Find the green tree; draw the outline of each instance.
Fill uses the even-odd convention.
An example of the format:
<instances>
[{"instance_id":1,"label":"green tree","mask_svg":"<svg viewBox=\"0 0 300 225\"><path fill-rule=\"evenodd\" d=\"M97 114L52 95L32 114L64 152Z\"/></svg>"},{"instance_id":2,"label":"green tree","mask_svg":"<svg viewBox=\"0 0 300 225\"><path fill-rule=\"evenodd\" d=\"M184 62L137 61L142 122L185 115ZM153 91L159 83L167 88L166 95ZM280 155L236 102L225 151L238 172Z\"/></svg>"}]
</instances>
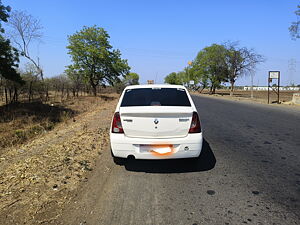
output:
<instances>
[{"instance_id":1,"label":"green tree","mask_svg":"<svg viewBox=\"0 0 300 225\"><path fill-rule=\"evenodd\" d=\"M195 90L197 90L202 93L203 89L207 88L209 84L208 82L208 78L207 74L198 69L197 69L196 65L194 68L193 63L189 69L188 68L189 80L194 80L194 85L192 85L192 88Z\"/></svg>"},{"instance_id":2,"label":"green tree","mask_svg":"<svg viewBox=\"0 0 300 225\"><path fill-rule=\"evenodd\" d=\"M228 71L225 59L226 59L226 48L222 45L214 44L205 48L199 52L192 64L192 68L193 72L198 79L204 81L210 85L210 93L214 95L216 88L220 87L221 83L226 81L226 76L227 78Z\"/></svg>"},{"instance_id":3,"label":"green tree","mask_svg":"<svg viewBox=\"0 0 300 225\"><path fill-rule=\"evenodd\" d=\"M84 86L84 82L83 77L84 79L83 72L79 70L76 70L73 66L69 66L65 71L65 73L69 79L70 79L72 88L73 96L79 96L79 92L82 87Z\"/></svg>"},{"instance_id":4,"label":"green tree","mask_svg":"<svg viewBox=\"0 0 300 225\"><path fill-rule=\"evenodd\" d=\"M297 7L297 11L296 9L295 13L297 17L297 21L293 22L292 23L290 27L289 28L290 33L292 37L292 38L296 40L298 38L300 38L300 18L299 20L300 16L300 3Z\"/></svg>"},{"instance_id":5,"label":"green tree","mask_svg":"<svg viewBox=\"0 0 300 225\"><path fill-rule=\"evenodd\" d=\"M4 78L21 84L23 82L19 74L16 69L17 69L19 61L19 56L17 50L10 45L10 41L9 40L4 38L2 34L4 33L4 29L2 27L2 22L6 22L8 21L9 13L11 9L9 6L3 6L1 0L0 1L0 76L4 77Z\"/></svg>"},{"instance_id":6,"label":"green tree","mask_svg":"<svg viewBox=\"0 0 300 225\"><path fill-rule=\"evenodd\" d=\"M121 54L119 50L114 50L109 42L109 36L107 32L102 28L94 26L92 27L88 27L84 26L82 30L68 37L69 43L67 47L73 63L72 67L78 70L82 71L85 80L87 80L91 86L95 97L97 93L97 87L99 84L106 85L107 83L112 85L122 77L129 73L130 68L127 63L127 60L121 59Z\"/></svg>"},{"instance_id":7,"label":"green tree","mask_svg":"<svg viewBox=\"0 0 300 225\"><path fill-rule=\"evenodd\" d=\"M133 72L129 73L125 76L123 81L125 85L138 85L139 83L139 75L136 73L131 73Z\"/></svg>"},{"instance_id":8,"label":"green tree","mask_svg":"<svg viewBox=\"0 0 300 225\"><path fill-rule=\"evenodd\" d=\"M236 81L240 76L248 74L254 70L257 64L264 61L264 58L260 55L256 53L253 49L249 49L245 47L239 47L237 42L229 42L224 45L226 49L225 59L227 67L228 72L227 77L227 81L230 82L231 87L230 91L230 95L232 96L234 91L234 85Z\"/></svg>"},{"instance_id":9,"label":"green tree","mask_svg":"<svg viewBox=\"0 0 300 225\"><path fill-rule=\"evenodd\" d=\"M6 79L19 83L23 83L19 73L18 73L16 69L17 69L19 60L17 51L10 44L9 40L4 39L2 35L0 35L0 75Z\"/></svg>"},{"instance_id":10,"label":"green tree","mask_svg":"<svg viewBox=\"0 0 300 225\"><path fill-rule=\"evenodd\" d=\"M179 85L183 83L182 81L183 77L184 79L183 74L175 73L177 72L173 72L171 73L165 77L165 83Z\"/></svg>"}]
</instances>

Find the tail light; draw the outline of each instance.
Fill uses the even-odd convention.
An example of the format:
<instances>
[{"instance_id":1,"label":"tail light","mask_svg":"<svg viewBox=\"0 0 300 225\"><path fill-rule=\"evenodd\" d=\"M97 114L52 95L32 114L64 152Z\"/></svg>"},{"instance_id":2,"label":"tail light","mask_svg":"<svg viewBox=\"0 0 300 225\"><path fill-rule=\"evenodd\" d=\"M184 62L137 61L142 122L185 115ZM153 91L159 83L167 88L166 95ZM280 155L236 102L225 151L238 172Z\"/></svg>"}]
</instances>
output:
<instances>
[{"instance_id":1,"label":"tail light","mask_svg":"<svg viewBox=\"0 0 300 225\"><path fill-rule=\"evenodd\" d=\"M198 112L193 112L191 124L189 131L189 133L200 133L201 131L201 127L199 117L197 113Z\"/></svg>"},{"instance_id":2,"label":"tail light","mask_svg":"<svg viewBox=\"0 0 300 225\"><path fill-rule=\"evenodd\" d=\"M112 123L112 133L124 133L122 126L121 120L119 112L115 112Z\"/></svg>"}]
</instances>

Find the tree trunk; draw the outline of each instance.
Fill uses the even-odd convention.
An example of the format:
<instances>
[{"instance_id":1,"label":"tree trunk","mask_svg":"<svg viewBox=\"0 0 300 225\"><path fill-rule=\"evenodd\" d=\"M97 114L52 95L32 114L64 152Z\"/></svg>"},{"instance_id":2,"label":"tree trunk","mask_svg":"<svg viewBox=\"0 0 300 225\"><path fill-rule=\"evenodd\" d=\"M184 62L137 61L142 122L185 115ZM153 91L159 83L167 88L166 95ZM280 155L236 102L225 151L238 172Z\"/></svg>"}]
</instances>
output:
<instances>
[{"instance_id":1,"label":"tree trunk","mask_svg":"<svg viewBox=\"0 0 300 225\"><path fill-rule=\"evenodd\" d=\"M214 85L212 94L215 94L216 86L215 87Z\"/></svg>"},{"instance_id":2,"label":"tree trunk","mask_svg":"<svg viewBox=\"0 0 300 225\"><path fill-rule=\"evenodd\" d=\"M28 93L29 91L28 96L28 101L31 102L32 92L32 85L33 81L30 81L29 88Z\"/></svg>"},{"instance_id":3,"label":"tree trunk","mask_svg":"<svg viewBox=\"0 0 300 225\"><path fill-rule=\"evenodd\" d=\"M12 99L12 90L13 89L9 88L9 100L11 103Z\"/></svg>"},{"instance_id":4,"label":"tree trunk","mask_svg":"<svg viewBox=\"0 0 300 225\"><path fill-rule=\"evenodd\" d=\"M7 105L8 103L8 99L7 88L5 86L5 99Z\"/></svg>"},{"instance_id":5,"label":"tree trunk","mask_svg":"<svg viewBox=\"0 0 300 225\"><path fill-rule=\"evenodd\" d=\"M210 88L209 94L213 94L213 85L211 85Z\"/></svg>"},{"instance_id":6,"label":"tree trunk","mask_svg":"<svg viewBox=\"0 0 300 225\"><path fill-rule=\"evenodd\" d=\"M14 102L18 102L18 90L16 86L14 88Z\"/></svg>"},{"instance_id":7,"label":"tree trunk","mask_svg":"<svg viewBox=\"0 0 300 225\"><path fill-rule=\"evenodd\" d=\"M93 91L92 89L93 93L94 94L92 95L97 96L97 87L95 86L92 87Z\"/></svg>"},{"instance_id":8,"label":"tree trunk","mask_svg":"<svg viewBox=\"0 0 300 225\"><path fill-rule=\"evenodd\" d=\"M198 90L199 93L203 93L202 92L205 88L205 86L202 87L202 88Z\"/></svg>"},{"instance_id":9,"label":"tree trunk","mask_svg":"<svg viewBox=\"0 0 300 225\"><path fill-rule=\"evenodd\" d=\"M61 102L63 100L64 94L64 84L62 85L61 94Z\"/></svg>"},{"instance_id":10,"label":"tree trunk","mask_svg":"<svg viewBox=\"0 0 300 225\"><path fill-rule=\"evenodd\" d=\"M92 91L94 96L97 96L97 85L92 81L94 80L90 79L90 83L92 87Z\"/></svg>"},{"instance_id":11,"label":"tree trunk","mask_svg":"<svg viewBox=\"0 0 300 225\"><path fill-rule=\"evenodd\" d=\"M49 98L49 87L50 86L46 85L46 102L48 102Z\"/></svg>"},{"instance_id":12,"label":"tree trunk","mask_svg":"<svg viewBox=\"0 0 300 225\"><path fill-rule=\"evenodd\" d=\"M230 82L231 86L230 93L231 98L232 97L234 93L234 83L235 83L232 79Z\"/></svg>"}]
</instances>

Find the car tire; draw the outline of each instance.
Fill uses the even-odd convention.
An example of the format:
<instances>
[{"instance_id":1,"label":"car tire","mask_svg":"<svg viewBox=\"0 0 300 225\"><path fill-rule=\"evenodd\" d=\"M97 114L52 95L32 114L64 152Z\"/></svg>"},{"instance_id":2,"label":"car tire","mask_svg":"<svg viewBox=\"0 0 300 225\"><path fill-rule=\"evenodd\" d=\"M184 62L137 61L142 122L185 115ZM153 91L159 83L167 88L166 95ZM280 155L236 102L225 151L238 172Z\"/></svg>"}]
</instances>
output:
<instances>
[{"instance_id":1,"label":"car tire","mask_svg":"<svg viewBox=\"0 0 300 225\"><path fill-rule=\"evenodd\" d=\"M118 165L124 165L126 159L114 156L112 150L111 151L111 155L115 164Z\"/></svg>"},{"instance_id":2,"label":"car tire","mask_svg":"<svg viewBox=\"0 0 300 225\"><path fill-rule=\"evenodd\" d=\"M118 157L113 156L113 160L116 165L124 165L125 163L125 161L126 159Z\"/></svg>"}]
</instances>

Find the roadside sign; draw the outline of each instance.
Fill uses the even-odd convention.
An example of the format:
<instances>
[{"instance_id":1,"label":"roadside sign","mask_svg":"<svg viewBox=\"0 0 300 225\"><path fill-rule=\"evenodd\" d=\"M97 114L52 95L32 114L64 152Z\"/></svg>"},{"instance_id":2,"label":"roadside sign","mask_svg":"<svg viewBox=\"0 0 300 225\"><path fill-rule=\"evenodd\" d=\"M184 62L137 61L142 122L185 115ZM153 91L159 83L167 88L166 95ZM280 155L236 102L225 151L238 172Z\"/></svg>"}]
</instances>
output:
<instances>
[{"instance_id":1,"label":"roadside sign","mask_svg":"<svg viewBox=\"0 0 300 225\"><path fill-rule=\"evenodd\" d=\"M147 84L154 84L154 80L147 80Z\"/></svg>"},{"instance_id":2,"label":"roadside sign","mask_svg":"<svg viewBox=\"0 0 300 225\"><path fill-rule=\"evenodd\" d=\"M280 104L280 98L279 100L280 90L279 92L280 88L280 71L269 71L268 78L268 105L270 101L270 87L271 89L271 90L275 92L277 96L277 103ZM273 79L277 79L277 88L275 84L276 89L275 87L274 89L272 85L271 87L271 84L273 81Z\"/></svg>"},{"instance_id":3,"label":"roadside sign","mask_svg":"<svg viewBox=\"0 0 300 225\"><path fill-rule=\"evenodd\" d=\"M280 73L280 71L269 71L269 78L272 79L279 79Z\"/></svg>"},{"instance_id":4,"label":"roadside sign","mask_svg":"<svg viewBox=\"0 0 300 225\"><path fill-rule=\"evenodd\" d=\"M190 80L189 83L190 85L194 85L195 81L194 83L194 80Z\"/></svg>"}]
</instances>

